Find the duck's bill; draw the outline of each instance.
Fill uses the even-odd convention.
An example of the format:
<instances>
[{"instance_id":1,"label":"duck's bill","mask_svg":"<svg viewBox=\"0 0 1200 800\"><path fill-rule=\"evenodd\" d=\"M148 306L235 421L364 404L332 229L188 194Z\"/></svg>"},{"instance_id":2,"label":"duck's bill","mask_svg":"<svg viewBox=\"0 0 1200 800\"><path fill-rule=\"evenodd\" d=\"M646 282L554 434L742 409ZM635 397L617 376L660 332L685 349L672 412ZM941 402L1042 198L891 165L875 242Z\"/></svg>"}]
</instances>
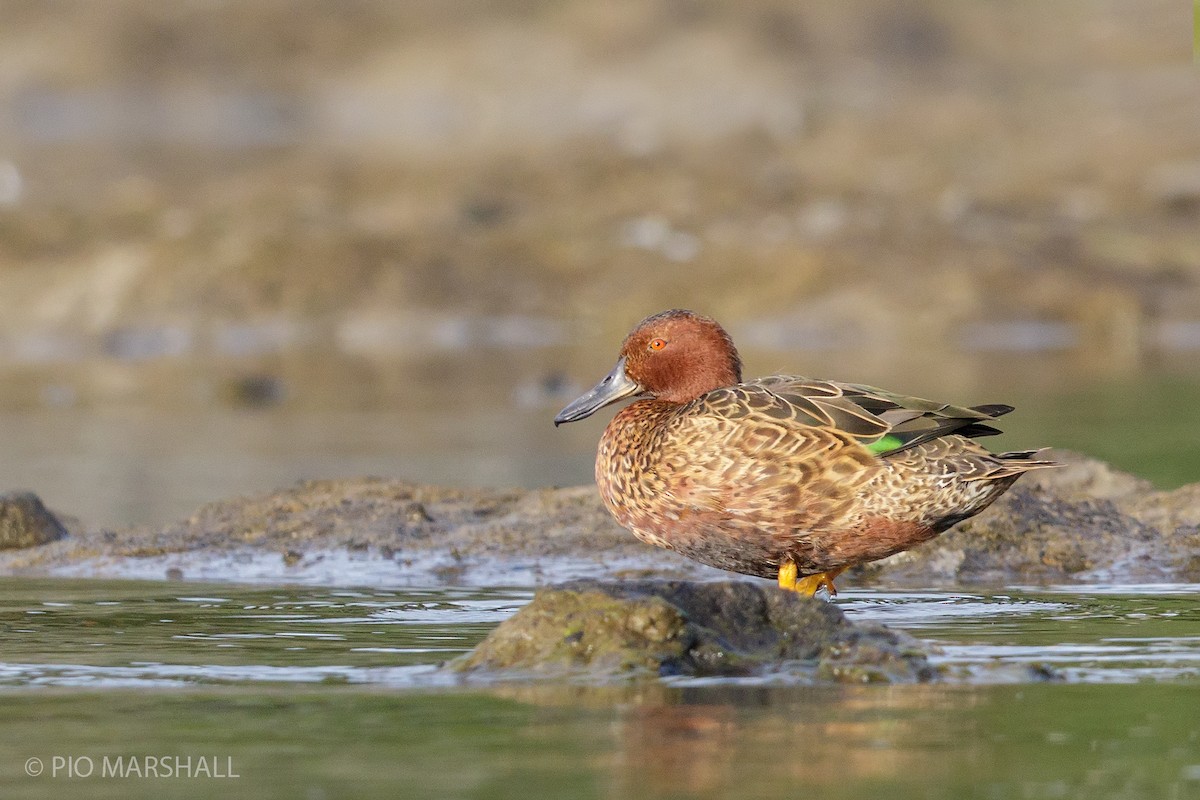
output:
<instances>
[{"instance_id":1,"label":"duck's bill","mask_svg":"<svg viewBox=\"0 0 1200 800\"><path fill-rule=\"evenodd\" d=\"M554 419L555 425L576 421L586 418L605 406L631 396L642 393L642 387L627 376L625 371L626 359L621 357L612 371L592 389L563 408Z\"/></svg>"}]
</instances>

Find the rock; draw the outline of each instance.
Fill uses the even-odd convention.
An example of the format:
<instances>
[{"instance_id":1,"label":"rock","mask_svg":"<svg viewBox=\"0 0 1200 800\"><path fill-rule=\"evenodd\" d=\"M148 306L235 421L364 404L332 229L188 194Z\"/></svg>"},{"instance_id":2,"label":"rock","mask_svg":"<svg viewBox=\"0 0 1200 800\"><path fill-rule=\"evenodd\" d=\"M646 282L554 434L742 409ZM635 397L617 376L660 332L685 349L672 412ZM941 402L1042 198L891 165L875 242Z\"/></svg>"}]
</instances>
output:
<instances>
[{"instance_id":1,"label":"rock","mask_svg":"<svg viewBox=\"0 0 1200 800\"><path fill-rule=\"evenodd\" d=\"M1070 452L1058 451L1050 455L1065 465L1060 469L1044 471L1021 480L986 511L958 525L929 543L860 569L857 574L864 579L913 585L990 583L1151 582L1193 580L1200 575L1200 523L1200 485L1186 486L1172 492L1161 492L1142 479L1116 471L1108 464Z\"/></svg>"},{"instance_id":2,"label":"rock","mask_svg":"<svg viewBox=\"0 0 1200 800\"><path fill-rule=\"evenodd\" d=\"M1065 500L1039 485L1016 486L984 515L959 524L934 541L863 568L864 575L922 583L1008 583L1015 580L1037 582L1064 582L1120 569L1124 576L1159 577L1152 561L1137 558L1151 547L1157 534L1109 500Z\"/></svg>"},{"instance_id":3,"label":"rock","mask_svg":"<svg viewBox=\"0 0 1200 800\"><path fill-rule=\"evenodd\" d=\"M262 495L229 499L205 505L187 519L165 526L127 529L108 539L99 531L83 531L61 548L0 557L0 571L65 571L85 560L95 575L158 579L166 568L177 565L194 579L237 580L316 580L329 583L347 579L338 569L352 569L354 581L373 583L524 585L592 576L717 577L725 574L669 552L646 546L615 524L601 504L594 487L526 490L462 489L371 478L309 481Z\"/></svg>"},{"instance_id":4,"label":"rock","mask_svg":"<svg viewBox=\"0 0 1200 800\"><path fill-rule=\"evenodd\" d=\"M258 496L231 499L204 506L190 518L165 526L109 531L83 528L65 519L72 535L53 546L0 551L0 572L77 573L81 568L97 576L161 579L166 568L178 567L195 580L297 581L383 583L528 586L581 578L630 579L728 579L736 577L641 542L618 526L603 507L594 486L525 490L463 489L368 478L312 481ZM951 586L973 584L1200 581L1200 483L1165 492L1099 461L1071 452L1051 452L1065 467L1027 475L987 510L918 548L855 570L839 579L839 586Z\"/></svg>"},{"instance_id":5,"label":"rock","mask_svg":"<svg viewBox=\"0 0 1200 800\"><path fill-rule=\"evenodd\" d=\"M1017 485L1025 487L1036 485L1064 500L1076 501L1091 500L1109 500L1118 501L1155 492L1150 481L1117 470L1105 462L1069 450L1052 450L1047 453L1049 458L1062 464L1059 468L1035 472L1022 479Z\"/></svg>"},{"instance_id":6,"label":"rock","mask_svg":"<svg viewBox=\"0 0 1200 800\"><path fill-rule=\"evenodd\" d=\"M0 495L0 549L17 549L33 547L64 538L68 535L66 528L44 505L36 494L29 492L11 492Z\"/></svg>"},{"instance_id":7,"label":"rock","mask_svg":"<svg viewBox=\"0 0 1200 800\"><path fill-rule=\"evenodd\" d=\"M498 627L468 655L452 663L451 668L466 673L607 678L662 675L727 676L786 674L789 679L807 682L910 682L931 680L936 676L914 639L879 626L851 623L836 606L760 584L738 581L716 583L643 581L623 583L580 581L538 591L533 601Z\"/></svg>"}]
</instances>

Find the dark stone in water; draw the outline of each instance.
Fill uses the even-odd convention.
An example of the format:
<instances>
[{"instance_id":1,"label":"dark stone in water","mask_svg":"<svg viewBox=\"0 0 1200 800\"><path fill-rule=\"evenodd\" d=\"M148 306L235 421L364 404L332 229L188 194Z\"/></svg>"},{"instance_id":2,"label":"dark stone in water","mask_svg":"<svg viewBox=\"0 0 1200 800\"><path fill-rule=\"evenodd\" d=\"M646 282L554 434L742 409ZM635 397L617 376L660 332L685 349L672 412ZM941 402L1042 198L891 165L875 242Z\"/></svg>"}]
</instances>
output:
<instances>
[{"instance_id":1,"label":"dark stone in water","mask_svg":"<svg viewBox=\"0 0 1200 800\"><path fill-rule=\"evenodd\" d=\"M516 677L553 675L595 678L665 675L720 676L780 675L797 682L912 682L932 680L936 675L914 639L879 626L850 622L836 606L765 585L741 581L716 583L643 581L620 583L580 581L538 591L533 601L491 633L475 650L450 665L456 671Z\"/></svg>"},{"instance_id":2,"label":"dark stone in water","mask_svg":"<svg viewBox=\"0 0 1200 800\"><path fill-rule=\"evenodd\" d=\"M36 494L29 492L13 492L0 495L0 549L17 549L33 547L64 538L68 535L66 528L44 505Z\"/></svg>"}]
</instances>

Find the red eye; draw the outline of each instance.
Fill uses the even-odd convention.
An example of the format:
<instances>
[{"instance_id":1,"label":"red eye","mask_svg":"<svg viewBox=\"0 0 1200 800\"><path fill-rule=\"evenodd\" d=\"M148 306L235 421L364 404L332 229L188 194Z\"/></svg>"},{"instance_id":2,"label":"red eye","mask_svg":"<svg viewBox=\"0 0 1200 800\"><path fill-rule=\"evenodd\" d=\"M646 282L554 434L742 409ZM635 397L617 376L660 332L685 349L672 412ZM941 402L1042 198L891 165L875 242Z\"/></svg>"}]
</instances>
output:
<instances>
[{"instance_id":1,"label":"red eye","mask_svg":"<svg viewBox=\"0 0 1200 800\"><path fill-rule=\"evenodd\" d=\"M650 341L649 345L649 349L653 351L659 351L665 348L667 344L666 340L659 338L657 338Z\"/></svg>"}]
</instances>

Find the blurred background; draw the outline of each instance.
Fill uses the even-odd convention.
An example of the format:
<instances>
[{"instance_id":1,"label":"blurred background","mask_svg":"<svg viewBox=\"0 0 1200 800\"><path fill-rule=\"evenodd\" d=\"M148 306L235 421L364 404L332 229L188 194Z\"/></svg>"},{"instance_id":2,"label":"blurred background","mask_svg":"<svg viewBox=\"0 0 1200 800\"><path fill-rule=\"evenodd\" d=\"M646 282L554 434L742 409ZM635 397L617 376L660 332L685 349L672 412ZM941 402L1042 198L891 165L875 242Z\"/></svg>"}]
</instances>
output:
<instances>
[{"instance_id":1,"label":"blurred background","mask_svg":"<svg viewBox=\"0 0 1200 800\"><path fill-rule=\"evenodd\" d=\"M531 486L586 483L605 415L555 431L553 412L608 371L624 334L646 314L680 305L717 316L740 344L749 376L781 371L864 382L959 403L1010 402L1019 406L998 446L1079 448L1168 486L1200 479L1200 83L1188 46L1186 10L1164 0L1045 3L1041 0L762 1L587 0L74 1L0 0L0 435L0 489L33 488L53 507L97 526L160 523L186 515L203 502L316 477L373 474L439 483Z\"/></svg>"}]
</instances>

